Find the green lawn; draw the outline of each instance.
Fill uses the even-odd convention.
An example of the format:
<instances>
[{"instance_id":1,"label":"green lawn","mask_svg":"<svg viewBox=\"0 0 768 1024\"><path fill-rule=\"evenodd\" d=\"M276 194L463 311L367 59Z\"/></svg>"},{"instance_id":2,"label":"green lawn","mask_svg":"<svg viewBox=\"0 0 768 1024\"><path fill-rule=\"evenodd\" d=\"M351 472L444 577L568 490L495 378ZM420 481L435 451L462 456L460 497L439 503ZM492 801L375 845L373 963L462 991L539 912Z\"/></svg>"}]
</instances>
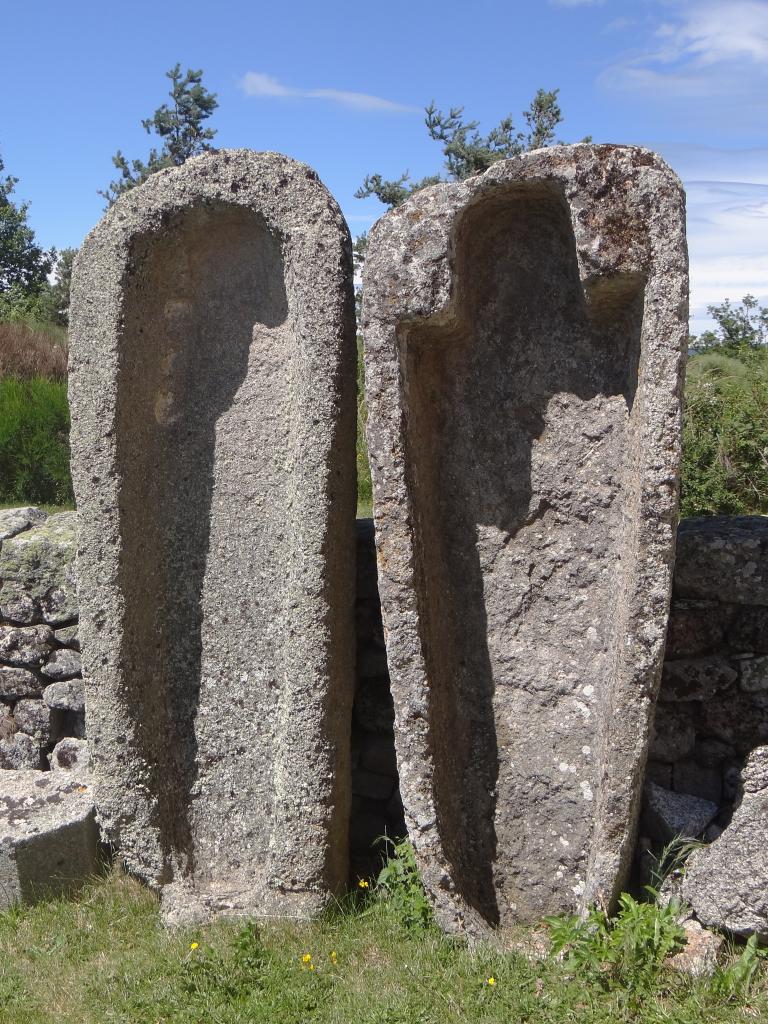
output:
<instances>
[{"instance_id":1,"label":"green lawn","mask_svg":"<svg viewBox=\"0 0 768 1024\"><path fill-rule=\"evenodd\" d=\"M694 983L664 970L643 993L592 980L553 959L533 964L521 955L482 948L472 951L443 937L432 927L405 927L401 911L394 904L375 900L310 924L220 924L174 932L161 928L154 896L116 871L90 885L76 900L49 901L0 914L0 1020L5 1024L114 1024L236 1024L303 1024L309 1022L352 1024L488 1024L644 1021L692 1023L768 1019L768 990L764 973L756 976L748 990L727 998L710 983Z\"/></svg>"}]
</instances>

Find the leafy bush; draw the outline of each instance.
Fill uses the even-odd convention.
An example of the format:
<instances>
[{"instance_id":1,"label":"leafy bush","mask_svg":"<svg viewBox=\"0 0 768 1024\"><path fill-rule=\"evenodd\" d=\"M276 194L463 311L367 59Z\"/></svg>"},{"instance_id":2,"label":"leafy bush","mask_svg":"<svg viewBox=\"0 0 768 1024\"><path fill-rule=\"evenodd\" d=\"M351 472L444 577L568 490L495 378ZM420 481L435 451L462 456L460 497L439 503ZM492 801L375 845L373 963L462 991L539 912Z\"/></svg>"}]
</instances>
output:
<instances>
[{"instance_id":1,"label":"leafy bush","mask_svg":"<svg viewBox=\"0 0 768 1024\"><path fill-rule=\"evenodd\" d=\"M684 402L682 488L681 515L686 516L721 514L768 514L768 352L742 347L735 356L722 350L711 350L691 358L688 367Z\"/></svg>"},{"instance_id":2,"label":"leafy bush","mask_svg":"<svg viewBox=\"0 0 768 1024\"><path fill-rule=\"evenodd\" d=\"M69 415L65 382L39 377L23 380L16 377L0 378L0 501L7 503L66 504L74 501L69 466Z\"/></svg>"},{"instance_id":3,"label":"leafy bush","mask_svg":"<svg viewBox=\"0 0 768 1024\"><path fill-rule=\"evenodd\" d=\"M666 957L684 945L685 933L678 921L680 906L674 899L665 906L639 902L624 892L619 899L619 911L613 919L601 910L591 909L586 918L575 916L549 917L545 919L550 929L553 956L563 954L564 966L580 978L607 990L620 988L633 994L652 989Z\"/></svg>"}]
</instances>

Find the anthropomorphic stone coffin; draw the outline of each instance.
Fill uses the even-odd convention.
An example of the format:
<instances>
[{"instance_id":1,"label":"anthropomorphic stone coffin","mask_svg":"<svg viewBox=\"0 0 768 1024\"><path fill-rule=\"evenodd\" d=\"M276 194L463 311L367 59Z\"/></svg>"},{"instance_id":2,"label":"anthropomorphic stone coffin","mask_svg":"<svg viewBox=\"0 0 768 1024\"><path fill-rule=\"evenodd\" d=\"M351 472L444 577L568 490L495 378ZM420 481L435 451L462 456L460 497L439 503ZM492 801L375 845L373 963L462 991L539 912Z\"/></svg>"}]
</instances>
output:
<instances>
[{"instance_id":1,"label":"anthropomorphic stone coffin","mask_svg":"<svg viewBox=\"0 0 768 1024\"><path fill-rule=\"evenodd\" d=\"M78 566L81 635L89 730L100 820L107 836L133 871L162 889L165 915L171 921L219 912L294 915L311 913L346 882L349 803L349 724L354 672L355 341L350 238L342 214L311 168L279 155L238 150L210 153L154 176L118 201L86 240L76 262L72 295L70 384L73 474L80 519Z\"/></svg>"},{"instance_id":2,"label":"anthropomorphic stone coffin","mask_svg":"<svg viewBox=\"0 0 768 1024\"><path fill-rule=\"evenodd\" d=\"M368 422L382 602L395 707L399 772L408 828L440 920L449 929L476 931L612 899L627 873L666 627L678 492L681 381L687 333L687 259L684 232L684 196L678 179L655 154L636 148L584 145L543 150L498 163L480 177L424 189L380 220L371 233L364 282L364 321Z\"/></svg>"}]
</instances>

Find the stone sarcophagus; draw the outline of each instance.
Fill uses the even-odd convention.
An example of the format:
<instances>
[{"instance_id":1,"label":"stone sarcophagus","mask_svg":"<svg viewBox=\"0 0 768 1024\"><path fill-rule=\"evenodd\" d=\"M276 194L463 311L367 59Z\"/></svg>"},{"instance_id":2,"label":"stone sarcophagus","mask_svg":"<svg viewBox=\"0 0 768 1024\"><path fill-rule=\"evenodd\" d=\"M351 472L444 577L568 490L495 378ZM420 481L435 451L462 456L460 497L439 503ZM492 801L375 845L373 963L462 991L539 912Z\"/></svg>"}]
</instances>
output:
<instances>
[{"instance_id":1,"label":"stone sarcophagus","mask_svg":"<svg viewBox=\"0 0 768 1024\"><path fill-rule=\"evenodd\" d=\"M380 220L371 233L364 282L366 386L381 596L396 717L398 765L408 830L439 919L449 929L476 932L595 902L610 903L626 876L631 856L640 787L664 644L677 507L681 384L687 332L687 271L683 193L678 179L656 155L638 148L582 145L542 150L496 164L481 177L425 189Z\"/></svg>"},{"instance_id":2,"label":"stone sarcophagus","mask_svg":"<svg viewBox=\"0 0 768 1024\"><path fill-rule=\"evenodd\" d=\"M87 239L76 262L72 296L70 382L73 475L80 518L78 573L88 722L102 828L132 870L161 889L166 920L175 921L221 912L292 916L310 913L346 883L349 804L349 724L354 672L355 335L349 231L335 202L309 167L276 154L237 150L208 154L156 175L118 201Z\"/></svg>"}]
</instances>

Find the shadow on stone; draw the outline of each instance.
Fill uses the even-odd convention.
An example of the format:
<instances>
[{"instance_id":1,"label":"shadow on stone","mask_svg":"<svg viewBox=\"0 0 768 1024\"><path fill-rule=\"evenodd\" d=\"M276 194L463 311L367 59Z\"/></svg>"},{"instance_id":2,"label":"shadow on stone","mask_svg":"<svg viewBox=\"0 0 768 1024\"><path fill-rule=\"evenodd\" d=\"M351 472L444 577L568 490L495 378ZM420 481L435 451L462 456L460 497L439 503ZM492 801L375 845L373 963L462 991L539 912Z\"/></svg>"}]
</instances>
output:
<instances>
[{"instance_id":1,"label":"shadow on stone","mask_svg":"<svg viewBox=\"0 0 768 1024\"><path fill-rule=\"evenodd\" d=\"M233 473L247 462L250 447L270 444L270 419L254 424L238 423L237 411L224 431L225 456L217 455L221 416L230 410L247 375L252 345L263 372L253 386L266 396L272 386L275 405L286 398L279 380L284 355L279 330L288 313L280 243L254 211L222 204L219 208L200 205L166 216L162 233L135 239L125 298L126 311L118 383L117 470L122 479L120 521L123 552L120 586L126 600L121 653L127 697L124 709L133 717L138 753L148 770L147 786L155 802L155 822L168 866L178 863L186 875L195 871L190 815L198 758L196 727L201 688L203 600L204 587L218 591L221 621L237 620L239 563L220 560L209 566L210 534L215 517L214 462L218 460L219 490L238 485ZM242 751L230 750L227 756L235 760ZM248 501L247 480L240 497Z\"/></svg>"},{"instance_id":2,"label":"shadow on stone","mask_svg":"<svg viewBox=\"0 0 768 1024\"><path fill-rule=\"evenodd\" d=\"M536 770L537 749L524 765L525 736L543 741L543 719L573 688L568 662L572 636L587 628L575 594L598 583L616 526L611 507L620 486L627 426L636 390L644 282L638 274L612 279L584 300L568 208L557 187L528 182L476 202L465 211L455 229L455 314L449 324L418 322L400 326L399 336L408 400L407 438L418 579L416 583L427 671L432 692L430 730L434 746L435 792L439 831L460 895L492 925L500 922L494 873L513 873L515 860L530 860L538 843L548 843L550 830L548 800L549 780ZM614 587L600 586L588 620L613 624ZM605 662L618 641L605 636L594 657ZM537 893L520 893L520 905L536 907ZM596 451L605 471L591 474ZM499 686L505 714L494 711ZM578 556L597 547L597 555L587 560ZM574 835L574 845L586 843L585 835ZM564 743L560 761L571 762ZM499 820L497 801L507 808ZM578 492L593 491L585 502ZM515 802L527 808L517 816ZM499 836L493 823L505 823Z\"/></svg>"}]
</instances>

